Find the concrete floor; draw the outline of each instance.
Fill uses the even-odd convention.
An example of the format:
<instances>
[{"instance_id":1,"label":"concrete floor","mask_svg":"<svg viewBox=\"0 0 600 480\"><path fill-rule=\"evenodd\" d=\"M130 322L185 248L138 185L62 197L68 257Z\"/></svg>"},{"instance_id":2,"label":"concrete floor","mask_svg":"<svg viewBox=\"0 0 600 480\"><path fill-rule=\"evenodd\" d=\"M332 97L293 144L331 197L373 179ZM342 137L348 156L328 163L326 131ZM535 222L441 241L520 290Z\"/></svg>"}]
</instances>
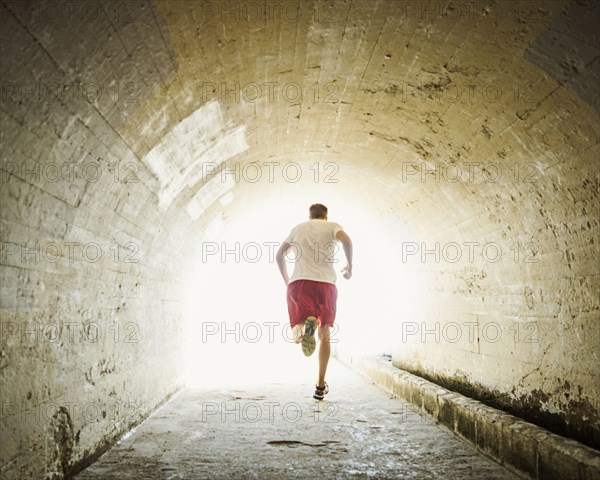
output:
<instances>
[{"instance_id":1,"label":"concrete floor","mask_svg":"<svg viewBox=\"0 0 600 480\"><path fill-rule=\"evenodd\" d=\"M276 383L259 386L229 387L214 389L188 389L180 393L106 453L92 466L77 476L76 480L145 479L305 479L363 479L469 479L502 480L519 478L482 455L447 431L413 412L410 405L393 398L344 365L332 359L329 373L330 393L324 402L313 402L311 383L303 381L296 384Z\"/></svg>"}]
</instances>

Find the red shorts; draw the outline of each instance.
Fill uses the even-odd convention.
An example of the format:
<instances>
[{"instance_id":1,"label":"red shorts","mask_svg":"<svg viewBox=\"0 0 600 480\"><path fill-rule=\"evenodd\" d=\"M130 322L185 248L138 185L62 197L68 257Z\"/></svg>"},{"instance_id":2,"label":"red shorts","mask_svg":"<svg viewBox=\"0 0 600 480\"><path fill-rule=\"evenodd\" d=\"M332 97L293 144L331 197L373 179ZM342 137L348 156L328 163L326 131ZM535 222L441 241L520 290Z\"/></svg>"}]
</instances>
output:
<instances>
[{"instance_id":1,"label":"red shorts","mask_svg":"<svg viewBox=\"0 0 600 480\"><path fill-rule=\"evenodd\" d=\"M287 285L287 300L290 323L292 328L296 325L305 321L308 316L316 316L320 326L328 325L332 328L334 323L336 314L337 293L337 287L331 283L309 280L297 280Z\"/></svg>"}]
</instances>

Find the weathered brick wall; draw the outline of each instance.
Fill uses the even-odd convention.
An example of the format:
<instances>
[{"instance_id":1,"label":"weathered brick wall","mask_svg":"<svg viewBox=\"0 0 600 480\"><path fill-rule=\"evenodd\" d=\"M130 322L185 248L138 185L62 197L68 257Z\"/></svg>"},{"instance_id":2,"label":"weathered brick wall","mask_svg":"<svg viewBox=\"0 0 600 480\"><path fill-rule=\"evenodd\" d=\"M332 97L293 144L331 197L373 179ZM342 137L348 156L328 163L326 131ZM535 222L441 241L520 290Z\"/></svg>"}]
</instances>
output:
<instances>
[{"instance_id":1,"label":"weathered brick wall","mask_svg":"<svg viewBox=\"0 0 600 480\"><path fill-rule=\"evenodd\" d=\"M293 184L277 170L274 183L208 179L203 164L299 161L307 180L310 164L332 162L338 167L336 187L321 182L314 188L335 189L375 208L382 230L408 256L395 258L395 271L415 266L428 286L416 300L424 303L425 317L397 319L394 364L485 398L586 442L597 441L598 432L589 427L598 417L598 273L598 181L597 38L575 23L570 2L458 2L451 11L436 1L425 11L420 1L286 2L257 10L252 2L63 2L51 11L44 2L2 2L2 186L2 473L7 476L62 474L118 436L177 388L181 319L180 293L190 252L201 237L201 228L226 210L223 194L238 205L291 189ZM573 48L553 48L554 55L545 55L544 38ZM575 18L593 18L598 12L590 1L584 14ZM434 249L437 241L440 251L421 257L423 248ZM463 256L454 262L456 243ZM40 254L28 253L38 242ZM62 327L57 341L54 323ZM358 247L377 249L375 242Z\"/></svg>"},{"instance_id":2,"label":"weathered brick wall","mask_svg":"<svg viewBox=\"0 0 600 480\"><path fill-rule=\"evenodd\" d=\"M25 4L2 6L2 274L1 346L2 408L1 478L59 478L132 427L181 386L180 359L181 331L179 301L182 284L181 271L189 252L189 243L197 239L189 216L177 206L161 211L157 208L158 181L120 131L151 91L174 66L159 64L141 70L143 58L132 52L144 42L155 41L154 54L162 44L165 57L169 57L159 29L139 37L123 23L109 24L106 20L84 21L77 7L72 18L64 12L53 23L40 17L45 2ZM141 140L151 146L159 140L149 136Z\"/></svg>"}]
</instances>

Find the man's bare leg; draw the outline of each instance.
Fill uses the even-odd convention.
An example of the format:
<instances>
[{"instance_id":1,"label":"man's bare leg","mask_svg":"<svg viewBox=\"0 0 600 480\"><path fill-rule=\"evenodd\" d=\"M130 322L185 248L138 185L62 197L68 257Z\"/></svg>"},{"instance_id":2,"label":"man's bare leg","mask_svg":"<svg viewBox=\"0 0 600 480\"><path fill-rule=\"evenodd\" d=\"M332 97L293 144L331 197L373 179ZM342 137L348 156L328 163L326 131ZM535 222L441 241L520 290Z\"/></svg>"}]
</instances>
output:
<instances>
[{"instance_id":1,"label":"man's bare leg","mask_svg":"<svg viewBox=\"0 0 600 480\"><path fill-rule=\"evenodd\" d=\"M318 333L320 346L319 347L319 374L318 379L317 386L324 387L325 383L325 377L330 356L330 327L327 325L318 328Z\"/></svg>"}]
</instances>

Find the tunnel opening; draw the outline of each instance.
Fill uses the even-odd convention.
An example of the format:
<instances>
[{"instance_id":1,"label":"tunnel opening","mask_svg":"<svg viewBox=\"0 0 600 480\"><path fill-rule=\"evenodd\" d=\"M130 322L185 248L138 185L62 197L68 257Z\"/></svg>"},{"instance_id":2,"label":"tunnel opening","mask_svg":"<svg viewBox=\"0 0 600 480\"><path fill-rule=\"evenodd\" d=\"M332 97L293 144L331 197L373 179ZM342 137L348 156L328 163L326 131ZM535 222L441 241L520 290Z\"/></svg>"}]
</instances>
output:
<instances>
[{"instance_id":1,"label":"tunnel opening","mask_svg":"<svg viewBox=\"0 0 600 480\"><path fill-rule=\"evenodd\" d=\"M426 289L417 270L397 270L395 261L400 254L396 244L378 220L382 213L373 197L355 198L352 188L332 176L326 187L314 183L314 165L299 159L296 163L306 176L304 180L276 184L266 180L252 187L261 192L261 196L250 203L243 198L227 200L218 213L207 223L202 240L190 254L191 269L187 272L185 310L186 352L184 362L188 385L232 384L240 382L294 381L291 372L307 370L293 343L285 298L285 288L275 262L275 252L292 227L308 219L308 206L318 201L329 206L330 220L341 224L360 247L355 250L354 266L362 274L348 282L340 274L345 262L340 245L336 248L334 258L339 295L338 312L331 340L333 349L342 348L356 355L383 354L391 355L393 348L391 340L399 333L398 314L415 318L419 308L425 305ZM286 261L291 275L295 260L293 251ZM209 375L200 365L208 365L215 375ZM219 360L217 366L211 359Z\"/></svg>"}]
</instances>

